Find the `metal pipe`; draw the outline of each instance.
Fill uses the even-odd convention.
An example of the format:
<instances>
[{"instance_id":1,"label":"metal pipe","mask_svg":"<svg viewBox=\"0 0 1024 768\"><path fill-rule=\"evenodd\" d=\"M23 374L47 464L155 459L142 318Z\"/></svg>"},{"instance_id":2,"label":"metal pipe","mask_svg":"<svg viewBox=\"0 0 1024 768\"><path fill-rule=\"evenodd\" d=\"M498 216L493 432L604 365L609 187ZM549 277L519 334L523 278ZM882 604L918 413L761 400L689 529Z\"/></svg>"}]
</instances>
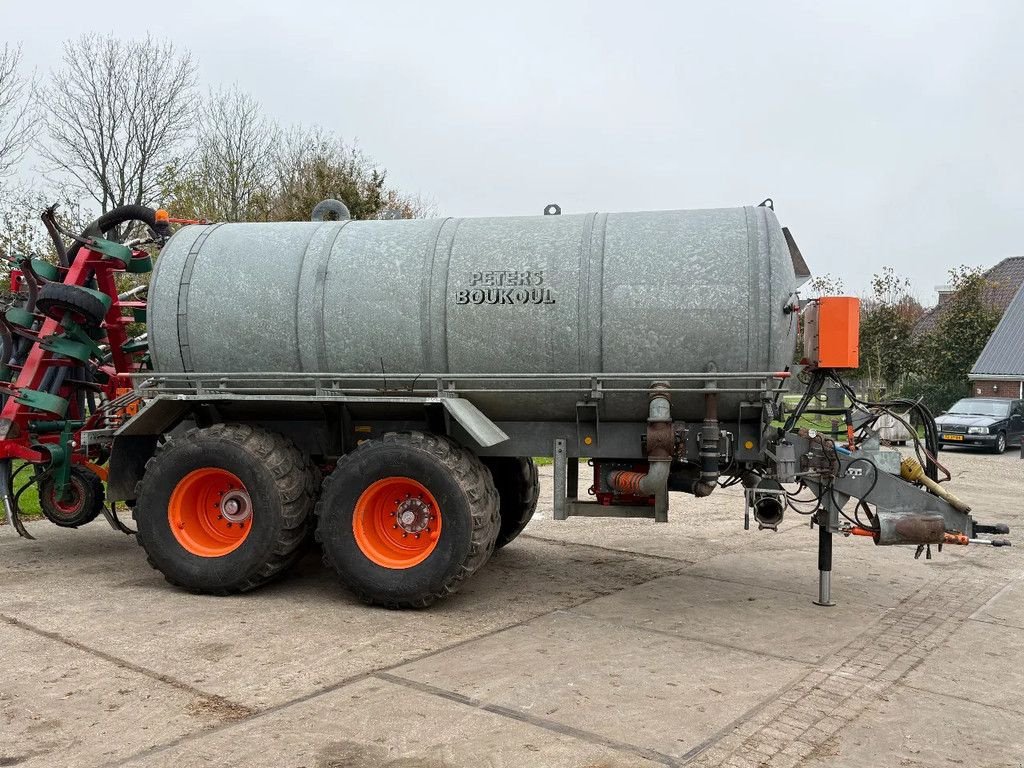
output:
<instances>
[{"instance_id":1,"label":"metal pipe","mask_svg":"<svg viewBox=\"0 0 1024 768\"><path fill-rule=\"evenodd\" d=\"M716 487L720 475L719 466L719 446L721 435L718 417L718 392L708 392L705 396L705 417L700 436L700 481L695 488L695 495L701 497L710 495ZM713 382L708 382L709 386L713 386Z\"/></svg>"},{"instance_id":2,"label":"metal pipe","mask_svg":"<svg viewBox=\"0 0 1024 768\"><path fill-rule=\"evenodd\" d=\"M668 495L668 482L672 461L672 423L671 406L664 382L656 382L650 389L647 448L649 465L648 471L644 474L622 471L616 471L609 474L609 483L618 490L655 497L655 521L667 521Z\"/></svg>"},{"instance_id":3,"label":"metal pipe","mask_svg":"<svg viewBox=\"0 0 1024 768\"><path fill-rule=\"evenodd\" d=\"M200 378L205 380L220 379L229 380L266 379L296 379L301 380L328 379L379 380L383 378L393 379L443 379L452 381L465 380L517 379L534 380L578 381L594 379L608 381L657 379L662 382L676 380L707 381L709 374L705 372L671 372L667 373L633 372L536 373L414 373L410 372L380 373L343 373L322 371L318 372L273 371L225 372L209 371L205 372L175 372L147 373L148 377L157 380L190 380ZM715 379L733 379L750 380L771 378L783 379L791 377L787 371L722 372L716 371L713 375Z\"/></svg>"},{"instance_id":4,"label":"metal pipe","mask_svg":"<svg viewBox=\"0 0 1024 768\"><path fill-rule=\"evenodd\" d=\"M126 301L149 289L149 284L142 284L119 294L118 297L119 301Z\"/></svg>"},{"instance_id":5,"label":"metal pipe","mask_svg":"<svg viewBox=\"0 0 1024 768\"><path fill-rule=\"evenodd\" d=\"M831 607L836 604L831 599L831 571L819 571L819 594L818 599L813 602L817 605L825 607Z\"/></svg>"},{"instance_id":6,"label":"metal pipe","mask_svg":"<svg viewBox=\"0 0 1024 768\"><path fill-rule=\"evenodd\" d=\"M648 472L644 474L637 486L637 489L641 494L657 496L660 492L667 492L667 481L671 467L669 462L661 461L659 462L652 462Z\"/></svg>"},{"instance_id":7,"label":"metal pipe","mask_svg":"<svg viewBox=\"0 0 1024 768\"><path fill-rule=\"evenodd\" d=\"M898 545L937 544L945 542L945 520L942 514L936 512L898 513L885 510L876 510L876 522L877 528L873 533L874 542L879 545Z\"/></svg>"},{"instance_id":8,"label":"metal pipe","mask_svg":"<svg viewBox=\"0 0 1024 768\"><path fill-rule=\"evenodd\" d=\"M313 385L302 387L255 386L247 387L213 383L206 383L202 378L193 378L190 383L184 381L177 387L156 383L151 386L168 393L179 391L188 393L193 392L198 388L224 392L241 393L291 392L302 393L316 389ZM574 394L585 393L590 390L581 388L460 388L447 391L457 395L472 394ZM383 392L400 392L404 394L436 395L436 389L428 387L412 389L400 386L388 387L356 387L333 388L338 394L359 392L379 394ZM602 393L637 394L647 391L639 388L633 389L604 388ZM715 393L742 394L763 391L759 389L718 389ZM706 388L679 389L671 388L665 391L672 393L707 393ZM330 391L331 387L323 390Z\"/></svg>"},{"instance_id":9,"label":"metal pipe","mask_svg":"<svg viewBox=\"0 0 1024 768\"><path fill-rule=\"evenodd\" d=\"M813 601L817 606L830 607L835 605L831 598L832 545L832 535L827 526L819 523L819 541L818 554L819 588L818 600Z\"/></svg>"},{"instance_id":10,"label":"metal pipe","mask_svg":"<svg viewBox=\"0 0 1024 768\"><path fill-rule=\"evenodd\" d=\"M750 504L752 508L760 529L767 529L776 530L784 518L786 493L782 485L776 480L772 478L759 478L749 491Z\"/></svg>"}]
</instances>

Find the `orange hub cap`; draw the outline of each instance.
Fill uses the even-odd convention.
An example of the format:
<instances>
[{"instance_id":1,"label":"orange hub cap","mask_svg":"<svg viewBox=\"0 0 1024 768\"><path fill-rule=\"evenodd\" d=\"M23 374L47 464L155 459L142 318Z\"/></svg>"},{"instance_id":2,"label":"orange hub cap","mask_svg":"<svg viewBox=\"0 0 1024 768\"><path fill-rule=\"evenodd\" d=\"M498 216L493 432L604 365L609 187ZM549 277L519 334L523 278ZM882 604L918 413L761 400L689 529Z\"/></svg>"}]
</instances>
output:
<instances>
[{"instance_id":1,"label":"orange hub cap","mask_svg":"<svg viewBox=\"0 0 1024 768\"><path fill-rule=\"evenodd\" d=\"M423 562L435 549L440 533L442 520L438 504L427 488L417 481L410 478L396 476L378 480L365 489L356 502L353 518L353 531L356 543L367 558L377 565L392 569L405 569Z\"/></svg>"},{"instance_id":2,"label":"orange hub cap","mask_svg":"<svg viewBox=\"0 0 1024 768\"><path fill-rule=\"evenodd\" d=\"M243 483L233 473L217 468L203 468L191 472L181 479L172 492L168 507L168 516L171 529L178 542L190 553L202 557L218 557L226 555L239 547L248 536L252 525L252 503Z\"/></svg>"}]
</instances>

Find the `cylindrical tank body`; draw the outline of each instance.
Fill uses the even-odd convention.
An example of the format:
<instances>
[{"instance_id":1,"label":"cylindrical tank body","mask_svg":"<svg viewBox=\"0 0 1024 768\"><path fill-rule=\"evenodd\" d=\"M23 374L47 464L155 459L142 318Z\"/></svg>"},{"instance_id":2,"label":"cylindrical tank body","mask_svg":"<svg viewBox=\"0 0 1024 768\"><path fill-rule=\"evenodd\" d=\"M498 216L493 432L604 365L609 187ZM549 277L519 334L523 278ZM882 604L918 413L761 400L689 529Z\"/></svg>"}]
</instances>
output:
<instances>
[{"instance_id":1,"label":"cylindrical tank body","mask_svg":"<svg viewBox=\"0 0 1024 768\"><path fill-rule=\"evenodd\" d=\"M768 207L466 219L223 224L182 228L161 251L149 294L149 338L156 371L259 372L404 373L525 373L680 372L781 370L791 362L796 338L796 317L783 311L799 285L790 251L774 213ZM576 396L552 393L528 396L475 396L471 398L491 419L574 420ZM605 403L602 419L635 419L643 397ZM700 418L703 399L696 395L673 397L673 413L682 418ZM735 417L738 398L725 398L721 418Z\"/></svg>"}]
</instances>

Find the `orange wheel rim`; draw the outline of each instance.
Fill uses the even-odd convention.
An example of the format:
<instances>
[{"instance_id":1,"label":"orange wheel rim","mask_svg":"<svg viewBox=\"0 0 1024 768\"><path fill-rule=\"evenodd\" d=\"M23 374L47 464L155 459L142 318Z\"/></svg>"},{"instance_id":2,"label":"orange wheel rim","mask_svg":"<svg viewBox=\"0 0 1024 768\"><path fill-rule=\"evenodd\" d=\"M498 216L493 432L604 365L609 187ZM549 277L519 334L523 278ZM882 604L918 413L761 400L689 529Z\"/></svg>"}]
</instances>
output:
<instances>
[{"instance_id":1,"label":"orange wheel rim","mask_svg":"<svg viewBox=\"0 0 1024 768\"><path fill-rule=\"evenodd\" d=\"M353 518L353 531L356 543L364 555L375 564L389 569L405 569L423 562L435 549L440 535L442 520L439 506L431 493L420 483L410 478L396 476L378 480L365 489L356 502Z\"/></svg>"},{"instance_id":2,"label":"orange wheel rim","mask_svg":"<svg viewBox=\"0 0 1024 768\"><path fill-rule=\"evenodd\" d=\"M181 546L192 554L203 557L221 557L237 549L248 536L252 526L252 503L244 484L233 473L217 468L203 468L191 472L181 479L173 490L168 506L168 518L172 532Z\"/></svg>"}]
</instances>

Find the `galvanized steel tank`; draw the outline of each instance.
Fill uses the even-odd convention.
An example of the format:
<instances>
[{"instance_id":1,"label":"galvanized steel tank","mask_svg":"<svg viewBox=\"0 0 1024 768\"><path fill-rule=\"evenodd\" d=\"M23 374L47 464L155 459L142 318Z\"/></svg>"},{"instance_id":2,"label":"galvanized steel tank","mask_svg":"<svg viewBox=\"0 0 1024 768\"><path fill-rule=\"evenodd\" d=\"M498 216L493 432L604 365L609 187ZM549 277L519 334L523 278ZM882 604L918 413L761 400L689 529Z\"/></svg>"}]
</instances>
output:
<instances>
[{"instance_id":1,"label":"galvanized steel tank","mask_svg":"<svg viewBox=\"0 0 1024 768\"><path fill-rule=\"evenodd\" d=\"M374 373L384 370L395 373L503 373L698 372L713 364L720 371L779 371L791 362L796 338L796 317L783 311L800 283L786 239L772 210L761 206L721 209L464 219L222 224L184 227L169 241L159 257L149 293L149 338L156 371ZM494 419L574 419L574 398L552 395L474 399ZM674 411L700 417L700 395L674 400ZM604 419L633 418L637 415L610 404ZM736 415L736 398L723 401L723 419Z\"/></svg>"}]
</instances>

